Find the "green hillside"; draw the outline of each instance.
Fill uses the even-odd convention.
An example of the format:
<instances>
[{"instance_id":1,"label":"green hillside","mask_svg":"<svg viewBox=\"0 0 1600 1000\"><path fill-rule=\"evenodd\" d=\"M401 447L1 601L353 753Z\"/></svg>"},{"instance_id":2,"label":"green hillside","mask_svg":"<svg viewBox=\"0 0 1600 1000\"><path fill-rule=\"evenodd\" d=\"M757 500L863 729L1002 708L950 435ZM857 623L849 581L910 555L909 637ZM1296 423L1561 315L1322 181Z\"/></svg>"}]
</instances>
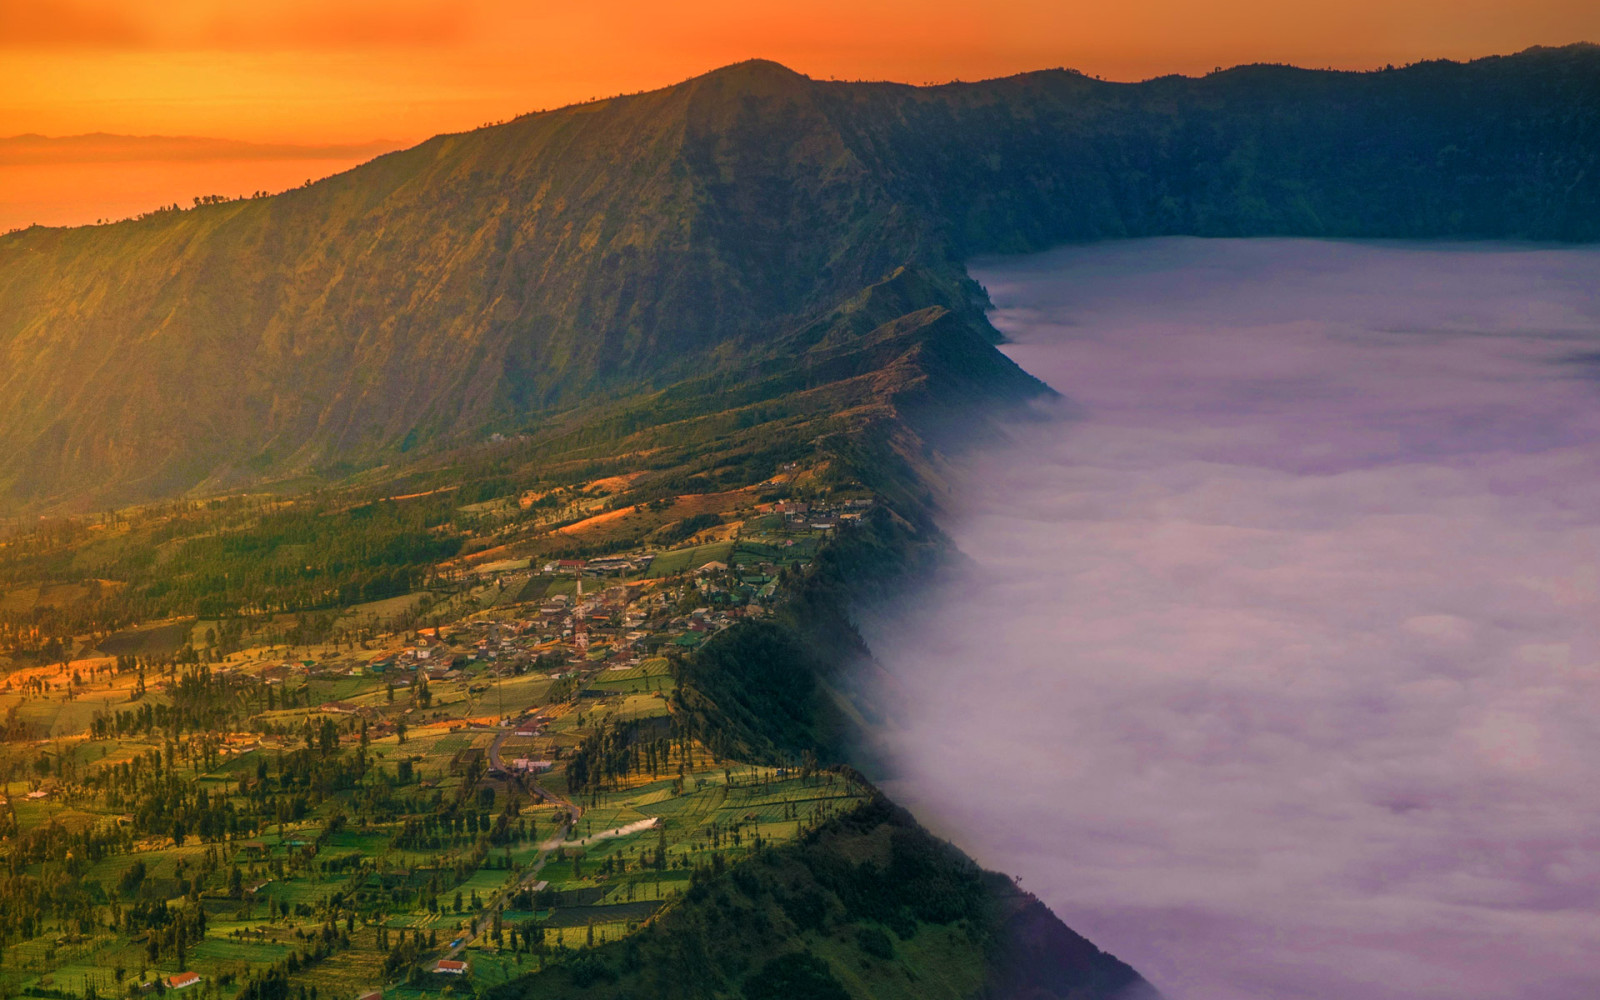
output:
<instances>
[{"instance_id":1,"label":"green hillside","mask_svg":"<svg viewBox=\"0 0 1600 1000\"><path fill-rule=\"evenodd\" d=\"M0 240L0 489L10 504L97 506L304 474L337 480L351 471L508 435L559 436L615 416L618 405L682 383L742 388L749 379L781 377L794 357L850 350L892 316L819 326L818 322L905 266L918 276L892 305L904 316L935 306L954 317L934 337L959 345L991 336L961 265L970 254L1034 249L1065 240L1163 234L1592 239L1600 235L1600 48L1572 47L1462 64L1436 63L1365 75L1262 66L1123 86L1060 71L932 88L814 81L767 62L739 64L664 90L585 104L431 141L299 190L97 227L23 230ZM1022 384L990 358L1002 394ZM633 431L654 419L652 407L632 411ZM680 416L705 397L679 392Z\"/></svg>"}]
</instances>

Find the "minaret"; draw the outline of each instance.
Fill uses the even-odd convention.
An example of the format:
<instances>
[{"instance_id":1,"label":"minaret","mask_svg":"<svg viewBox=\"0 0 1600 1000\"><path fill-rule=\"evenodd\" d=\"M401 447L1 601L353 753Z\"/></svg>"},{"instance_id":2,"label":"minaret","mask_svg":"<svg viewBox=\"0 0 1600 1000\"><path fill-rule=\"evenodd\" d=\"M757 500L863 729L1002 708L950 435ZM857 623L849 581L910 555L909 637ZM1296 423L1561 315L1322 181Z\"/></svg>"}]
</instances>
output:
<instances>
[{"instance_id":1,"label":"minaret","mask_svg":"<svg viewBox=\"0 0 1600 1000\"><path fill-rule=\"evenodd\" d=\"M581 655L586 655L588 648L588 637L582 609L583 597L581 571L579 569L577 577L577 585L573 627L573 641L575 650Z\"/></svg>"}]
</instances>

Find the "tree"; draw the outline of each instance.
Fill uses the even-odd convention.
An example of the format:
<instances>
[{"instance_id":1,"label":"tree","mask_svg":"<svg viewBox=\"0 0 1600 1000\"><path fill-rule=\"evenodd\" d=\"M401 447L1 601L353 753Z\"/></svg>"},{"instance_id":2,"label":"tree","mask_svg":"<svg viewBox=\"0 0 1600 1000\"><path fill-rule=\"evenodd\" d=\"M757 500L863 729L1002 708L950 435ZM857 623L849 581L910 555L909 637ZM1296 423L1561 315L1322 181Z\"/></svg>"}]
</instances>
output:
<instances>
[{"instance_id":1,"label":"tree","mask_svg":"<svg viewBox=\"0 0 1600 1000\"><path fill-rule=\"evenodd\" d=\"M827 963L809 952L793 952L773 958L744 982L743 993L746 1000L849 1000L850 995L831 971Z\"/></svg>"}]
</instances>

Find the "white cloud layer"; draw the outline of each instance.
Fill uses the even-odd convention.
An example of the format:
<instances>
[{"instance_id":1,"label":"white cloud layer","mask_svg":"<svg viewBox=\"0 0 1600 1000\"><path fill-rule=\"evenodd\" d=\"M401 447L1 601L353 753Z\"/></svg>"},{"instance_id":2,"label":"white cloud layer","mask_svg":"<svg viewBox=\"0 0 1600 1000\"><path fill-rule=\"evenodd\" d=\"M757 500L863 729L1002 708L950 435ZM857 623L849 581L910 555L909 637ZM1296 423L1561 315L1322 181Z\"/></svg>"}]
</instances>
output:
<instances>
[{"instance_id":1,"label":"white cloud layer","mask_svg":"<svg viewBox=\"0 0 1600 1000\"><path fill-rule=\"evenodd\" d=\"M1015 359L1071 401L967 464L962 505L946 525L972 563L865 625L870 643L898 683L900 722L888 738L896 794L989 865L1020 874L1069 924L1132 963L1176 999L1311 998L1318 1000L1577 1000L1600 996L1600 251L1165 239L1097 246L978 265Z\"/></svg>"}]
</instances>

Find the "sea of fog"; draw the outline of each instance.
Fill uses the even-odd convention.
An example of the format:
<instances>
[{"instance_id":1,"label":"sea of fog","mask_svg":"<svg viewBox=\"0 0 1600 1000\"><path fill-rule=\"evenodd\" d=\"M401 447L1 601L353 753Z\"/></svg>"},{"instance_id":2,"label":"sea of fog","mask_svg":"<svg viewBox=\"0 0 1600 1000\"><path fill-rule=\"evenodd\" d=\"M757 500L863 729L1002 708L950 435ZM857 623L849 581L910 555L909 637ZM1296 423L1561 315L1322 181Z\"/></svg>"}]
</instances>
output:
<instances>
[{"instance_id":1,"label":"sea of fog","mask_svg":"<svg viewBox=\"0 0 1600 1000\"><path fill-rule=\"evenodd\" d=\"M1402 246L1300 241L1155 240L1110 244L976 263L1012 357L1064 397L1010 430L1010 441L964 459L946 528L970 561L863 624L898 706L886 743L893 794L988 866L1016 874L1072 927L1137 967L1172 999L1303 998L1329 1000L1592 1000L1600 995L1600 251L1499 246Z\"/></svg>"}]
</instances>

